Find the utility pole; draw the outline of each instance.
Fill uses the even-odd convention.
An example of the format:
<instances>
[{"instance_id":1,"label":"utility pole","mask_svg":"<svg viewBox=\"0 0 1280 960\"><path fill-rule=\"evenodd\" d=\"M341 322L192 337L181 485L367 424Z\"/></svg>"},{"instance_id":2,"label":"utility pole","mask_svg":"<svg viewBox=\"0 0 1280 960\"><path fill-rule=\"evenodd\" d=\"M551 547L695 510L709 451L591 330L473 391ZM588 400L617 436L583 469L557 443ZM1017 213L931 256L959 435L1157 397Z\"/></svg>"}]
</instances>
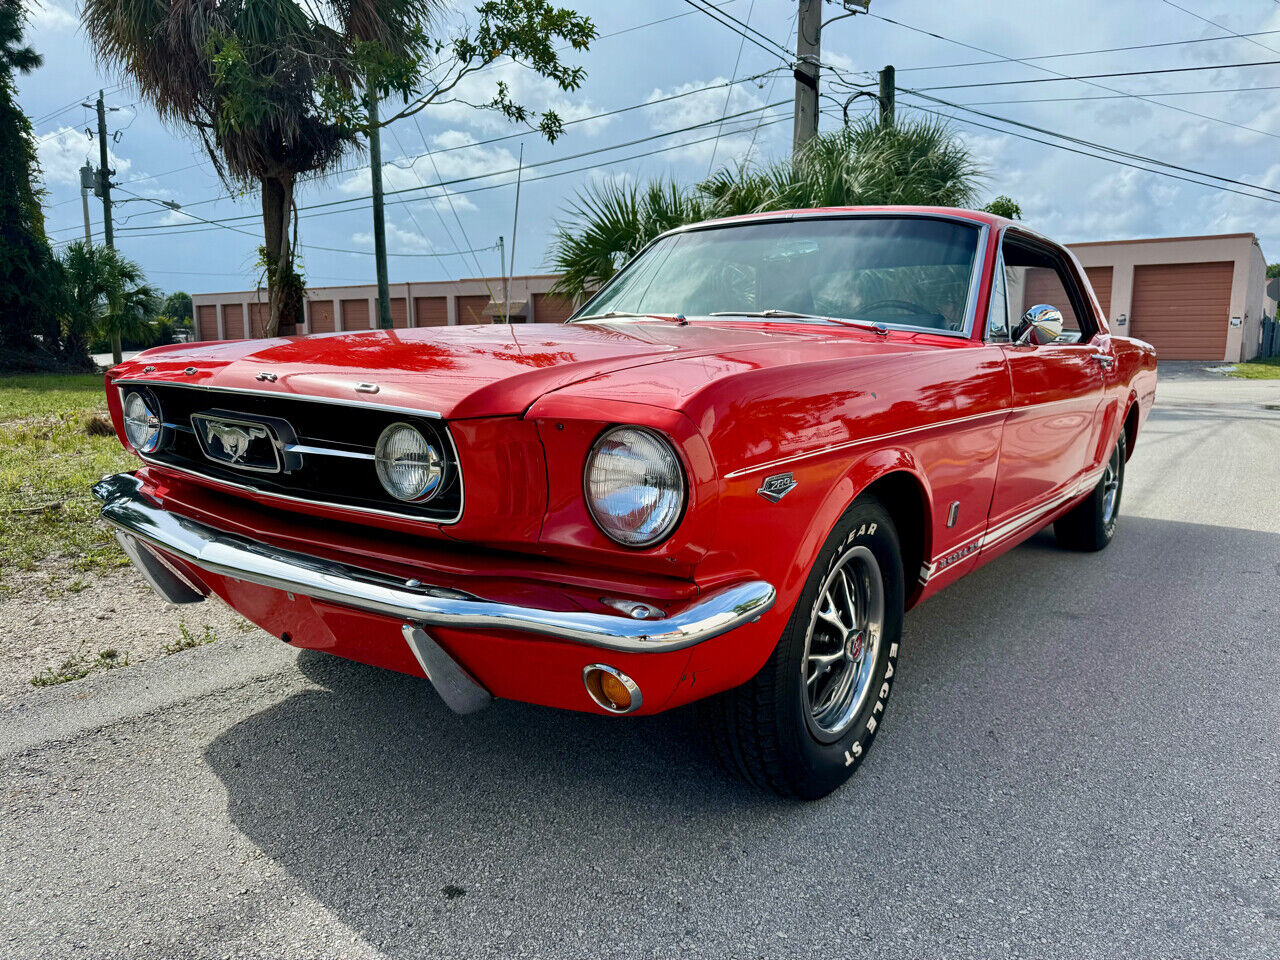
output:
<instances>
[{"instance_id":1,"label":"utility pole","mask_svg":"<svg viewBox=\"0 0 1280 960\"><path fill-rule=\"evenodd\" d=\"M108 146L105 105L103 91L100 90L96 105L100 162L98 173L98 183L104 211L104 241L107 247L114 248L110 187L110 177L114 172L108 166Z\"/></svg>"},{"instance_id":2,"label":"utility pole","mask_svg":"<svg viewBox=\"0 0 1280 960\"><path fill-rule=\"evenodd\" d=\"M373 216L374 247L378 294L378 328L383 329L392 329L393 323L391 318L385 228L385 219L377 93L375 84L369 82L367 92L369 123L368 137L370 150Z\"/></svg>"},{"instance_id":3,"label":"utility pole","mask_svg":"<svg viewBox=\"0 0 1280 960\"><path fill-rule=\"evenodd\" d=\"M505 252L504 237L499 235L498 242L500 269L503 284L502 289L503 302L502 306L503 316L503 322L508 324L510 323L509 300L509 282L505 266L506 262L505 257Z\"/></svg>"},{"instance_id":4,"label":"utility pole","mask_svg":"<svg viewBox=\"0 0 1280 960\"><path fill-rule=\"evenodd\" d=\"M818 122L819 65L821 53L822 0L799 0L798 10L796 56L797 62L794 69L795 87L793 154L799 152L804 145L817 134Z\"/></svg>"},{"instance_id":5,"label":"utility pole","mask_svg":"<svg viewBox=\"0 0 1280 960\"><path fill-rule=\"evenodd\" d=\"M879 95L880 121L882 126L892 126L894 122L896 85L895 80L895 68L891 65L887 65L879 72Z\"/></svg>"},{"instance_id":6,"label":"utility pole","mask_svg":"<svg viewBox=\"0 0 1280 960\"><path fill-rule=\"evenodd\" d=\"M98 183L103 204L104 218L104 242L108 248L114 249L114 240L111 205L110 178L114 171L110 169L108 161L108 145L106 119L106 110L103 91L101 89L96 104L100 161L98 172ZM122 338L118 326L111 334L111 345L114 365L122 362Z\"/></svg>"},{"instance_id":7,"label":"utility pole","mask_svg":"<svg viewBox=\"0 0 1280 960\"><path fill-rule=\"evenodd\" d=\"M85 239L86 243L91 243L91 225L89 205L89 195L94 186L94 173L93 168L86 158L86 163L80 170L82 206L84 225Z\"/></svg>"}]
</instances>

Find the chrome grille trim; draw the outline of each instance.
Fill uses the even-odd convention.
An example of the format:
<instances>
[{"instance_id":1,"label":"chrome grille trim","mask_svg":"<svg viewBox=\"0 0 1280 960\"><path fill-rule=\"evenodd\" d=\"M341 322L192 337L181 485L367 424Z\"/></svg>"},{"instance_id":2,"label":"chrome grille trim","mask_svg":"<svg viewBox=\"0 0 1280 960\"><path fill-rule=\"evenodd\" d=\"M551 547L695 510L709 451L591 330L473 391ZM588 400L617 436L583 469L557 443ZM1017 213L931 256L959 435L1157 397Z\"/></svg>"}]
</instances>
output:
<instances>
[{"instance_id":1,"label":"chrome grille trim","mask_svg":"<svg viewBox=\"0 0 1280 960\"><path fill-rule=\"evenodd\" d=\"M112 382L122 401L129 387L181 388L228 394L241 394L284 401L299 400L366 409L377 412L394 413L439 420L438 429L447 442L459 489L457 510L451 517L431 517L396 510L360 506L262 489L252 483L238 482L187 467L161 461L134 451L142 461L157 468L276 501L316 506L359 515L387 517L426 525L449 526L457 523L463 516L466 504L466 487L464 471L450 426L439 413L358 401L348 401L284 393L278 391L215 387L141 379L118 379ZM340 457L368 461L374 460L374 454L310 445L287 444L287 452ZM166 422L163 426L194 435L194 430L186 425Z\"/></svg>"}]
</instances>

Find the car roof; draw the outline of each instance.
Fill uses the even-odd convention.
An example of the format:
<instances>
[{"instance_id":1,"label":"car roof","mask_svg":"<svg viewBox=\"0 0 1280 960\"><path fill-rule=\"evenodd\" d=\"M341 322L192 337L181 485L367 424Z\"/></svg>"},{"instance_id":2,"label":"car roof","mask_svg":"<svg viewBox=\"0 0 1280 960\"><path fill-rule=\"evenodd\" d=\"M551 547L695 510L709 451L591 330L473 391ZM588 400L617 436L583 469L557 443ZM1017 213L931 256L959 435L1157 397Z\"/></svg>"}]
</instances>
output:
<instances>
[{"instance_id":1,"label":"car roof","mask_svg":"<svg viewBox=\"0 0 1280 960\"><path fill-rule=\"evenodd\" d=\"M763 221L778 219L822 218L865 216L871 214L886 214L928 216L938 216L969 220L977 224L997 229L1016 223L1008 219L988 212L961 208L933 206L883 205L867 205L808 208L799 208L738 215L702 221L677 229L735 223Z\"/></svg>"}]
</instances>

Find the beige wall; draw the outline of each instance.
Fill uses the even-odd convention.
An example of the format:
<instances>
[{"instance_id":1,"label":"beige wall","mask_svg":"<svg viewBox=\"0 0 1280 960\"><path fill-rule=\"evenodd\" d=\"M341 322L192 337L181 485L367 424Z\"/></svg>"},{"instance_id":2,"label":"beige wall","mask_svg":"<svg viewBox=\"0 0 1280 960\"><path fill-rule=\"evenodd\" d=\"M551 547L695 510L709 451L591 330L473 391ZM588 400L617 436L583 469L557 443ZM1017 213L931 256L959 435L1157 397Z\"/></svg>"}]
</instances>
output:
<instances>
[{"instance_id":1,"label":"beige wall","mask_svg":"<svg viewBox=\"0 0 1280 960\"><path fill-rule=\"evenodd\" d=\"M1134 267L1140 265L1232 261L1234 265L1229 316L1243 320L1239 326L1229 326L1224 360L1232 362L1251 358L1256 354L1262 315L1268 313L1265 297L1265 261L1257 239L1253 234L1230 235L1074 244L1068 245L1084 267L1112 265L1113 271L1109 322L1116 333L1127 334L1132 308Z\"/></svg>"},{"instance_id":2,"label":"beige wall","mask_svg":"<svg viewBox=\"0 0 1280 960\"><path fill-rule=\"evenodd\" d=\"M447 305L448 324L453 325L459 323L457 305L458 298L485 297L501 301L503 296L503 278L470 279L390 284L391 301L403 299L409 326L427 325L426 317L421 325L415 316L415 298L445 298ZM376 326L376 285L366 285L308 288L304 308L304 323L300 332L310 333L310 303L333 302L335 329L342 330L341 312L336 305L342 301L366 300L372 323ZM252 304L267 304L267 290L256 290L198 294L191 296L197 316L201 306L216 308L218 319L218 338L226 338L228 332L223 321L224 310L231 314L238 306L245 317L249 317ZM522 301L526 304L521 322L538 322L536 306L558 278L554 275L530 275L510 277L510 300L514 303ZM241 336L232 326L231 337Z\"/></svg>"}]
</instances>

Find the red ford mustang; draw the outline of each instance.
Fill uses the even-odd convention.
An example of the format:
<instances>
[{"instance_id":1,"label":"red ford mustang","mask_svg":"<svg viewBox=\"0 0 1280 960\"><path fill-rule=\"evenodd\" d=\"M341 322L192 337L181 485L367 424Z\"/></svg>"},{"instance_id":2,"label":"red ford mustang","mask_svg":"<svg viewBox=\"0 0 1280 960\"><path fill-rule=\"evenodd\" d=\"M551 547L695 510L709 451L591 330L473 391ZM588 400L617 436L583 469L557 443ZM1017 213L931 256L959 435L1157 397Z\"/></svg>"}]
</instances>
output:
<instances>
[{"instance_id":1,"label":"red ford mustang","mask_svg":"<svg viewBox=\"0 0 1280 960\"><path fill-rule=\"evenodd\" d=\"M1157 361L1150 345L1112 335L1079 265L1067 250L1018 224L978 212L922 208L860 208L785 212L697 224L657 238L566 324L411 329L159 347L108 372L106 389L116 430L142 462L137 472L107 477L94 488L130 557L165 600L184 604L214 594L285 642L428 678L450 708L469 713L496 697L609 714L656 713L700 699L723 754L751 780L787 795L816 798L842 785L866 754L890 700L905 610L1051 523L1064 547L1098 551L1114 536L1126 464L1153 401Z\"/></svg>"}]
</instances>

